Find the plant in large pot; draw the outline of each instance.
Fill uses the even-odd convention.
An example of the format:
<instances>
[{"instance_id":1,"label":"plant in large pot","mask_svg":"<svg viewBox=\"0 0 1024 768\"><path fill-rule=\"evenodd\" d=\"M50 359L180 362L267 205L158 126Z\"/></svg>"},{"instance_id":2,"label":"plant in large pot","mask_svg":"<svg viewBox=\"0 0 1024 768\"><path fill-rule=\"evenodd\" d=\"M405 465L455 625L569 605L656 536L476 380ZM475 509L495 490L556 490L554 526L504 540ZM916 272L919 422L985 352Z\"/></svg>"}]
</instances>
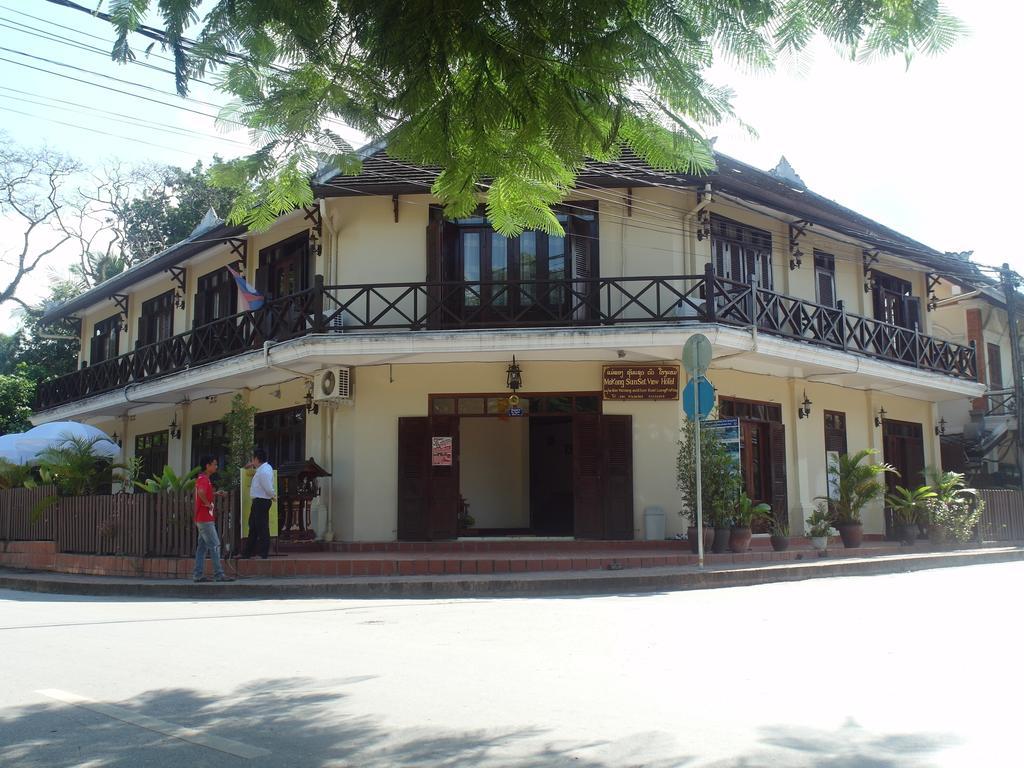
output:
<instances>
[{"instance_id":1,"label":"plant in large pot","mask_svg":"<svg viewBox=\"0 0 1024 768\"><path fill-rule=\"evenodd\" d=\"M732 511L741 488L741 477L734 457L718 436L713 431L701 430L701 493L704 527L704 549L722 553L728 551ZM680 513L687 516L690 522L688 533L692 551L697 553L696 506L695 429L692 421L687 421L681 431L677 457L677 486L681 494L683 509Z\"/></svg>"},{"instance_id":2,"label":"plant in large pot","mask_svg":"<svg viewBox=\"0 0 1024 768\"><path fill-rule=\"evenodd\" d=\"M806 533L809 538L814 549L822 553L827 550L828 538L835 533L832 523L832 517L825 502L819 502L811 516L806 519Z\"/></svg>"},{"instance_id":3,"label":"plant in large pot","mask_svg":"<svg viewBox=\"0 0 1024 768\"><path fill-rule=\"evenodd\" d=\"M916 542L919 531L919 524L928 513L927 502L937 496L935 492L928 484L914 489L909 489L902 486L896 486L892 492L886 496L886 502L892 511L898 534L902 543L909 546Z\"/></svg>"},{"instance_id":4,"label":"plant in large pot","mask_svg":"<svg viewBox=\"0 0 1024 768\"><path fill-rule=\"evenodd\" d=\"M771 529L770 542L774 551L780 552L788 550L790 542L790 529L788 520L783 518L773 516L770 518L771 522Z\"/></svg>"},{"instance_id":5,"label":"plant in large pot","mask_svg":"<svg viewBox=\"0 0 1024 768\"><path fill-rule=\"evenodd\" d=\"M934 491L934 497L927 500L929 540L933 543L942 544L947 538L955 542L967 542L976 536L978 524L984 511L984 502L978 498L976 489L965 487L965 477L962 472L931 472L932 487Z\"/></svg>"},{"instance_id":6,"label":"plant in large pot","mask_svg":"<svg viewBox=\"0 0 1024 768\"><path fill-rule=\"evenodd\" d=\"M763 503L754 504L745 491L741 491L734 506L732 514L732 525L730 531L729 549L735 553L743 553L747 551L752 537L752 525L754 521L767 518L771 511L770 505Z\"/></svg>"},{"instance_id":7,"label":"plant in large pot","mask_svg":"<svg viewBox=\"0 0 1024 768\"><path fill-rule=\"evenodd\" d=\"M865 449L853 454L840 454L832 460L828 469L835 497L817 497L829 505L834 527L838 529L845 548L855 548L861 545L863 538L862 510L871 502L884 494L884 485L881 479L886 472L896 472L893 467L885 463L864 463L879 452L873 449Z\"/></svg>"}]
</instances>

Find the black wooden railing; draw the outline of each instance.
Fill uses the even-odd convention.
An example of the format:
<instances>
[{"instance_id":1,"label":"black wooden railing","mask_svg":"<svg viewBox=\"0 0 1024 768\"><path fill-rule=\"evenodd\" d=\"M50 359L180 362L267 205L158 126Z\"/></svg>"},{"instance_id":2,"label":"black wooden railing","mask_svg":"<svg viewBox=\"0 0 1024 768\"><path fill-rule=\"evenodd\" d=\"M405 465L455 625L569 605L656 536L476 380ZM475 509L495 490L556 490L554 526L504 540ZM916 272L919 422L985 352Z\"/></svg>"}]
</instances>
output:
<instances>
[{"instance_id":1,"label":"black wooden railing","mask_svg":"<svg viewBox=\"0 0 1024 768\"><path fill-rule=\"evenodd\" d=\"M655 276L481 283L457 281L324 286L319 275L312 289L267 302L261 309L239 313L38 385L36 408L41 410L256 349L268 341L282 341L310 334L398 330L450 330L495 328L606 326L623 324L700 322L753 327L765 332L827 348L851 352L966 379L976 380L975 348L937 339L906 328L846 312L842 305L828 307L756 286L717 277L709 264L703 275Z\"/></svg>"},{"instance_id":2,"label":"black wooden railing","mask_svg":"<svg viewBox=\"0 0 1024 768\"><path fill-rule=\"evenodd\" d=\"M1013 388L1007 389L991 390L985 393L987 398L986 416L1012 416L1016 414L1015 395Z\"/></svg>"}]
</instances>

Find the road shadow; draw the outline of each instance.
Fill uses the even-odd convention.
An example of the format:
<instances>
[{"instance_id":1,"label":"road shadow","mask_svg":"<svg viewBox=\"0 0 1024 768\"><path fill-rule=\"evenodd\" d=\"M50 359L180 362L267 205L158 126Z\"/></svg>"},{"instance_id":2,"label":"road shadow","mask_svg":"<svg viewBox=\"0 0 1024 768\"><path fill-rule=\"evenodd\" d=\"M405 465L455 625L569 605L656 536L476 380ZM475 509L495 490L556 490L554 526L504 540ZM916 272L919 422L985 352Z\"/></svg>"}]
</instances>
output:
<instances>
[{"instance_id":1,"label":"road shadow","mask_svg":"<svg viewBox=\"0 0 1024 768\"><path fill-rule=\"evenodd\" d=\"M414 713L418 727L394 727L368 715L352 715L338 705L349 695L346 690L373 678L363 676L337 679L283 678L260 680L239 687L226 696L213 696L188 687L152 690L127 701L105 701L132 719L148 717L268 751L268 755L249 759L185 741L83 707L57 702L0 710L0 764L8 768L52 768L57 765L90 768L246 766L257 768L291 766L322 768L400 768L418 766L453 768L569 766L576 768L674 768L691 764L694 758L684 755L651 760L637 758L645 752L668 753L677 743L664 733L636 734L626 739L573 742L558 738L552 727L466 729L449 720L441 690L432 711ZM215 666L207 671L215 678Z\"/></svg>"},{"instance_id":2,"label":"road shadow","mask_svg":"<svg viewBox=\"0 0 1024 768\"><path fill-rule=\"evenodd\" d=\"M762 746L751 755L707 764L707 768L761 768L767 766L774 768L909 768L934 765L941 751L960 745L963 741L954 735L943 733L910 733L906 732L880 733L867 731L852 718L848 718L839 728L830 730L783 724L761 728L758 741Z\"/></svg>"}]
</instances>

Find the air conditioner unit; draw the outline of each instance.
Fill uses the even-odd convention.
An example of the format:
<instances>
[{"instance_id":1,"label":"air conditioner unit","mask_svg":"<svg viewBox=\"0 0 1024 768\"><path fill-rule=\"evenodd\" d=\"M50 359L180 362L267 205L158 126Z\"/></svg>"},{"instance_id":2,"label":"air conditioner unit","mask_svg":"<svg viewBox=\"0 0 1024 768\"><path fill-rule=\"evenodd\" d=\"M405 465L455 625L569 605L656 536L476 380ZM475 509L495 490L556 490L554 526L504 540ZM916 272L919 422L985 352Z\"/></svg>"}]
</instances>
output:
<instances>
[{"instance_id":1,"label":"air conditioner unit","mask_svg":"<svg viewBox=\"0 0 1024 768\"><path fill-rule=\"evenodd\" d=\"M337 366L320 371L315 375L314 388L314 401L351 401L353 397L353 381L351 368L347 366Z\"/></svg>"}]
</instances>

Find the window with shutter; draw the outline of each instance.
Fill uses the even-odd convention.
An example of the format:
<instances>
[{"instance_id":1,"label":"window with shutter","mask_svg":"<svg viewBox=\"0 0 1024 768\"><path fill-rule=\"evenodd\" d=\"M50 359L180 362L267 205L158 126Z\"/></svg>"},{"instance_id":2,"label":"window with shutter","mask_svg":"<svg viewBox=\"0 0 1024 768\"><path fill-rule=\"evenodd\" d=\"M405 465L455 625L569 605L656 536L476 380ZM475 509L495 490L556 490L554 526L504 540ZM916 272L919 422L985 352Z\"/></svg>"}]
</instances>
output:
<instances>
[{"instance_id":1,"label":"window with shutter","mask_svg":"<svg viewBox=\"0 0 1024 768\"><path fill-rule=\"evenodd\" d=\"M114 315L95 324L90 345L90 364L95 365L106 360L112 359L118 356L119 338L121 326L121 315Z\"/></svg>"},{"instance_id":2,"label":"window with shutter","mask_svg":"<svg viewBox=\"0 0 1024 768\"><path fill-rule=\"evenodd\" d=\"M168 454L169 436L166 430L137 435L135 439L135 457L141 459L142 477L146 479L161 475L165 466L168 462Z\"/></svg>"},{"instance_id":3,"label":"window with shutter","mask_svg":"<svg viewBox=\"0 0 1024 768\"><path fill-rule=\"evenodd\" d=\"M816 296L818 304L829 307L836 307L835 259L833 255L815 251L814 255L816 286L817 292Z\"/></svg>"},{"instance_id":4,"label":"window with shutter","mask_svg":"<svg viewBox=\"0 0 1024 768\"><path fill-rule=\"evenodd\" d=\"M142 346L150 345L169 338L173 335L174 297L174 291L170 290L142 303L140 313L138 344Z\"/></svg>"},{"instance_id":5,"label":"window with shutter","mask_svg":"<svg viewBox=\"0 0 1024 768\"><path fill-rule=\"evenodd\" d=\"M711 220L712 232L712 252L714 257L716 273L723 278L737 282L746 282L753 276L761 288L769 290L773 289L772 249L772 238L771 233L712 214Z\"/></svg>"},{"instance_id":6,"label":"window with shutter","mask_svg":"<svg viewBox=\"0 0 1024 768\"><path fill-rule=\"evenodd\" d=\"M195 309L193 319L193 326L197 327L237 313L237 290L234 281L225 267L199 277L197 284L197 291Z\"/></svg>"}]
</instances>

